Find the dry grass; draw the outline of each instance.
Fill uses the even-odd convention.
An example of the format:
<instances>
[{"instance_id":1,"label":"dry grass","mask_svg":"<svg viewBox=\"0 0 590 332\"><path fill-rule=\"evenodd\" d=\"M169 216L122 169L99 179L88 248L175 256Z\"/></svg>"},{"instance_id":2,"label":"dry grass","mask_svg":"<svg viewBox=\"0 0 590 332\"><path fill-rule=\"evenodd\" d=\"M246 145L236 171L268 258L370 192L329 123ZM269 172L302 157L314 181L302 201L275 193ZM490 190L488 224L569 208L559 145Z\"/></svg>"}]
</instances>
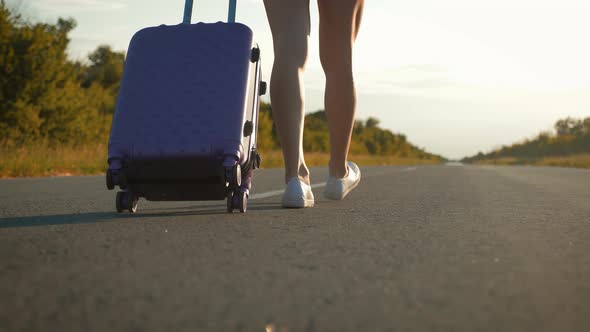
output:
<instances>
[{"instance_id":1,"label":"dry grass","mask_svg":"<svg viewBox=\"0 0 590 332\"><path fill-rule=\"evenodd\" d=\"M550 166L572 167L579 168L590 168L590 154L577 154L579 155L556 157L550 157L544 158L537 163L537 165Z\"/></svg>"},{"instance_id":2,"label":"dry grass","mask_svg":"<svg viewBox=\"0 0 590 332\"><path fill-rule=\"evenodd\" d=\"M526 164L528 163L523 161L523 160L512 157L501 157L503 158L489 159L485 159L474 161L473 164L480 165L521 165Z\"/></svg>"},{"instance_id":3,"label":"dry grass","mask_svg":"<svg viewBox=\"0 0 590 332\"><path fill-rule=\"evenodd\" d=\"M106 162L107 150L106 144L101 144L78 147L67 146L51 147L46 144L39 144L34 146L15 148L0 147L0 178L13 177L27 177L65 175L90 175L104 173L107 166ZM476 164L553 166L584 168L590 168L590 154L580 154L568 156L549 157L534 159L512 158L502 158L477 161ZM434 164L441 163L437 160L410 158L403 158L392 156L351 155L350 159L362 166L385 165L401 165ZM262 168L274 168L283 167L282 155L280 151L262 151ZM309 166L326 166L330 156L325 153L306 153L306 160Z\"/></svg>"},{"instance_id":4,"label":"dry grass","mask_svg":"<svg viewBox=\"0 0 590 332\"><path fill-rule=\"evenodd\" d=\"M0 148L0 178L5 177L51 176L58 175L86 175L99 174L105 172L107 166L106 162L107 148L105 144L101 144L79 147L64 146L56 147L49 147L46 143L33 146L16 148Z\"/></svg>"},{"instance_id":5,"label":"dry grass","mask_svg":"<svg viewBox=\"0 0 590 332\"><path fill-rule=\"evenodd\" d=\"M549 157L530 159L509 157L494 159L479 160L473 164L498 165L524 165L547 166L569 167L580 168L590 168L590 154L575 154L577 155L563 156Z\"/></svg>"},{"instance_id":6,"label":"dry grass","mask_svg":"<svg viewBox=\"0 0 590 332\"><path fill-rule=\"evenodd\" d=\"M68 175L91 175L104 173L106 169L107 148L106 144L101 144L78 147L67 146L51 147L45 143L33 146L16 148L0 148L0 178L13 177L26 177ZM353 155L349 158L361 166L378 165L402 165L435 164L440 162L437 160L432 160L413 158L404 158L388 156ZM272 168L283 167L282 155L280 151L261 152L263 168ZM306 153L306 160L309 166L326 166L330 156L325 153Z\"/></svg>"}]
</instances>

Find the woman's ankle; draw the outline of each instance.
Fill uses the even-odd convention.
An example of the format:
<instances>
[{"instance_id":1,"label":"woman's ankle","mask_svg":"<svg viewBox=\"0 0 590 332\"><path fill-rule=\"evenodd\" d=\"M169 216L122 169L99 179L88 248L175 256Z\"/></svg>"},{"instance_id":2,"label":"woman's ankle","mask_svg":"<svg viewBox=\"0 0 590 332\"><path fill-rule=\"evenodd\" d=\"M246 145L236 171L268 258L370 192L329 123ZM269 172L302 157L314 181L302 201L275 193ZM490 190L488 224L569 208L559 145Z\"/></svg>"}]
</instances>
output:
<instances>
[{"instance_id":1,"label":"woman's ankle","mask_svg":"<svg viewBox=\"0 0 590 332\"><path fill-rule=\"evenodd\" d=\"M310 185L310 173L307 167L306 166L302 166L299 171L298 174L294 172L286 172L285 175L285 183L288 183L291 179L295 177L297 178L304 183Z\"/></svg>"},{"instance_id":2,"label":"woman's ankle","mask_svg":"<svg viewBox=\"0 0 590 332\"><path fill-rule=\"evenodd\" d=\"M340 162L334 162L330 161L328 167L329 165L329 173L331 177L339 178L343 178L347 176L348 170L346 165L346 161Z\"/></svg>"},{"instance_id":3,"label":"woman's ankle","mask_svg":"<svg viewBox=\"0 0 590 332\"><path fill-rule=\"evenodd\" d=\"M308 185L310 185L310 177L308 176L303 177L301 176L295 176L297 175L292 176L286 175L285 178L285 184L288 184L291 179L296 178L297 178L302 182Z\"/></svg>"}]
</instances>

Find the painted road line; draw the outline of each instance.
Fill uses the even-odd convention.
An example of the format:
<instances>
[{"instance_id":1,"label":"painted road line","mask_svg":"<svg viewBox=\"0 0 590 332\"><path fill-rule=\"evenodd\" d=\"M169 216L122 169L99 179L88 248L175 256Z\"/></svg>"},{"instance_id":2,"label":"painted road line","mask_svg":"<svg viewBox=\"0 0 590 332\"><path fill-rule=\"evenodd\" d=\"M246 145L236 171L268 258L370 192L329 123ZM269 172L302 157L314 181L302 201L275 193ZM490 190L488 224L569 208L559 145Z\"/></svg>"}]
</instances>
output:
<instances>
[{"instance_id":1,"label":"painted road line","mask_svg":"<svg viewBox=\"0 0 590 332\"><path fill-rule=\"evenodd\" d=\"M461 167L465 165L464 164L460 162L449 162L445 163L445 166L457 167Z\"/></svg>"}]
</instances>

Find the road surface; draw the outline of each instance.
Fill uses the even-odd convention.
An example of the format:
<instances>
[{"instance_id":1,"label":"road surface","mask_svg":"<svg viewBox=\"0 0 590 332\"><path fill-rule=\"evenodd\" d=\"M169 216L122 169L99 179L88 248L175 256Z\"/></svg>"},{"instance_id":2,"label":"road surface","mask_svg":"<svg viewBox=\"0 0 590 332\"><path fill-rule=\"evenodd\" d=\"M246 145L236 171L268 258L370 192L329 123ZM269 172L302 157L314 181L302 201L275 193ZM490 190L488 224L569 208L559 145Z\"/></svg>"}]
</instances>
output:
<instances>
[{"instance_id":1,"label":"road surface","mask_svg":"<svg viewBox=\"0 0 590 332\"><path fill-rule=\"evenodd\" d=\"M65 177L34 179L10 179L0 181L0 331L465 331L590 331L590 171L564 168L466 166L453 164L436 166L362 168L362 184L341 203L323 200L321 182L325 180L326 169L312 169L316 208L302 210L280 209L281 170L261 170L256 174L254 195L247 214L225 214L225 202L141 202L136 215L114 213L114 192L106 190L103 177Z\"/></svg>"}]
</instances>

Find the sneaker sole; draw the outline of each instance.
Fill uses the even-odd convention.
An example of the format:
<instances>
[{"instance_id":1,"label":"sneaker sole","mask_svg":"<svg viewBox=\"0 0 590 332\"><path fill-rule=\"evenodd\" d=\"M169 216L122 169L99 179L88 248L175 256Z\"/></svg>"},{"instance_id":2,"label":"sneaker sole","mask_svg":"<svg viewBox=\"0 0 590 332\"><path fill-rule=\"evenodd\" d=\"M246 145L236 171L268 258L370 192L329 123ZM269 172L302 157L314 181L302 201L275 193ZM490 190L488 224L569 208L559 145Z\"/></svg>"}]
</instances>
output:
<instances>
[{"instance_id":1,"label":"sneaker sole","mask_svg":"<svg viewBox=\"0 0 590 332\"><path fill-rule=\"evenodd\" d=\"M360 173L359 176L356 182L354 182L352 186L348 187L348 189L341 194L336 193L332 193L328 191L324 191L324 197L328 199L335 200L341 200L345 198L348 194L351 191L357 187L360 182L361 177Z\"/></svg>"},{"instance_id":2,"label":"sneaker sole","mask_svg":"<svg viewBox=\"0 0 590 332\"><path fill-rule=\"evenodd\" d=\"M314 205L314 200L310 200L303 199L299 200L283 200L282 202L282 206L286 208L306 208L313 207Z\"/></svg>"}]
</instances>

